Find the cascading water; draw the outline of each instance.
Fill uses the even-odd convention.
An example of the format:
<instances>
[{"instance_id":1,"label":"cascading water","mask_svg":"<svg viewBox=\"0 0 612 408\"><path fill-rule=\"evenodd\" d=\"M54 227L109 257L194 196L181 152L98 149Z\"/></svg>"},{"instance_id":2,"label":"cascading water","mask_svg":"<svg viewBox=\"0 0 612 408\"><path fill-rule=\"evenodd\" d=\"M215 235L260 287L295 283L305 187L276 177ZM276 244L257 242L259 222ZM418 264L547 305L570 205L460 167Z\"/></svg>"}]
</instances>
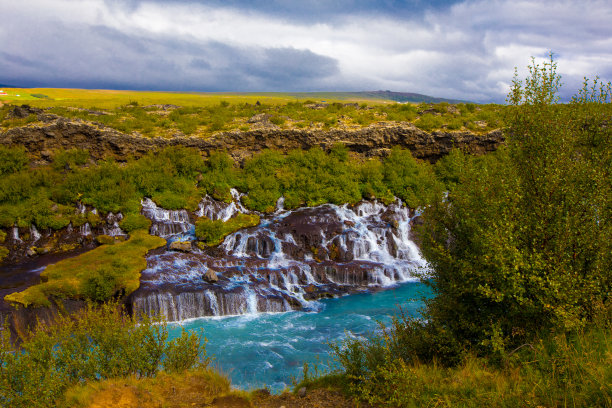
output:
<instances>
[{"instance_id":1,"label":"cascading water","mask_svg":"<svg viewBox=\"0 0 612 408\"><path fill-rule=\"evenodd\" d=\"M109 212L106 218L106 223L103 227L103 234L114 237L119 236L124 236L127 234L119 227L119 221L123 220L123 216L120 212L116 214Z\"/></svg>"},{"instance_id":2,"label":"cascading water","mask_svg":"<svg viewBox=\"0 0 612 408\"><path fill-rule=\"evenodd\" d=\"M32 224L30 227L30 238L32 242L36 242L37 241L41 238L41 234L38 231L36 227Z\"/></svg>"},{"instance_id":3,"label":"cascading water","mask_svg":"<svg viewBox=\"0 0 612 408\"><path fill-rule=\"evenodd\" d=\"M187 252L168 251L148 256L148 267L141 274L141 287L132 296L133 309L138 313L162 314L172 321L207 316L241 315L262 312L283 312L298 309L317 309L318 299L380 288L412 280L412 273L427 266L415 244L410 239L410 212L399 200L387 206L377 202L362 202L355 206L325 205L288 211L283 209L283 201L279 200L275 214L263 217L260 225L230 234L217 248ZM160 208L148 199L144 199L142 213L153 221L151 232L173 240L194 230L187 211L171 211ZM229 203L221 203L208 197L203 198L195 215L217 220L226 220L238 213L249 212L240 203L240 194L233 189L232 194L236 201ZM216 279L207 278L212 271Z\"/></svg>"},{"instance_id":4,"label":"cascading water","mask_svg":"<svg viewBox=\"0 0 612 408\"><path fill-rule=\"evenodd\" d=\"M194 227L190 220L189 213L185 210L168 210L158 207L150 198L146 198L141 201L142 207L142 214L149 218L152 222L150 234L160 236L166 238L171 236L184 234L192 231Z\"/></svg>"}]
</instances>

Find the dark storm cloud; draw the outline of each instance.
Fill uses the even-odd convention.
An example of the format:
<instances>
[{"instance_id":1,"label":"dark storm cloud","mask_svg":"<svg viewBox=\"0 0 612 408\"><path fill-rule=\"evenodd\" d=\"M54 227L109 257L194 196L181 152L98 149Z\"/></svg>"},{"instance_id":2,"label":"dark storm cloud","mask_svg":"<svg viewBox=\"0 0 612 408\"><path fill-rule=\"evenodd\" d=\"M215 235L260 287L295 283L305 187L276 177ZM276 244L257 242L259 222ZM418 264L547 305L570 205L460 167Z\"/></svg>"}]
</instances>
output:
<instances>
[{"instance_id":1,"label":"dark storm cloud","mask_svg":"<svg viewBox=\"0 0 612 408\"><path fill-rule=\"evenodd\" d=\"M33 0L18 2L0 1L0 82L29 86L222 91L365 90L388 89L485 102L503 101L516 65L523 77L530 55L542 59L550 49L557 53L559 70L563 77L562 95L567 98L579 87L583 76L599 75L606 80L612 79L612 30L609 23L612 17L612 5L603 0L574 1L484 0L443 1L409 0L404 1L328 0L207 0Z\"/></svg>"},{"instance_id":2,"label":"dark storm cloud","mask_svg":"<svg viewBox=\"0 0 612 408\"><path fill-rule=\"evenodd\" d=\"M227 91L300 89L313 81L338 73L337 62L331 58L318 55L310 51L291 48L237 47L213 41L204 43L166 38L162 36L154 37L129 36L115 29L103 26L77 27L60 24L51 24L38 27L47 34L38 41L28 44L27 55L37 55L37 59L27 58L0 51L0 72L20 74L5 78L24 86L82 87L100 87L163 90L202 90Z\"/></svg>"}]
</instances>

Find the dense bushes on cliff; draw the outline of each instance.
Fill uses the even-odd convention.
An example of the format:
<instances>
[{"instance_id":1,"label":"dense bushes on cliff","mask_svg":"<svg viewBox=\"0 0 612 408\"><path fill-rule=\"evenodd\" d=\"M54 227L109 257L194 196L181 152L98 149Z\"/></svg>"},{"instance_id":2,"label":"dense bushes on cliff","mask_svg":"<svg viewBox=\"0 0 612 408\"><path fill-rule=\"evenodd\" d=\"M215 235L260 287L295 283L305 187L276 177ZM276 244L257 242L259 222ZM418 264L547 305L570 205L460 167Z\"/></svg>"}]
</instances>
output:
<instances>
[{"instance_id":1,"label":"dense bushes on cliff","mask_svg":"<svg viewBox=\"0 0 612 408\"><path fill-rule=\"evenodd\" d=\"M86 220L74 210L78 202L95 208L102 213L121 212L126 215L139 213L142 197L149 197L163 208L195 210L201 198L206 194L220 200L231 201L230 188L236 188L248 194L243 201L248 208L263 212L273 211L278 199L284 195L286 208L333 203L337 204L354 203L364 198L389 201L398 196L412 207L424 205L440 194L443 185L436 180L431 165L414 159L408 150L394 149L388 158L362 161L350 157L346 148L338 144L328 154L319 148L292 151L285 155L278 152L265 151L246 161L241 169L226 153L213 152L208 159L203 159L198 151L181 147L169 147L123 164L108 160L92 163L86 151L74 149L57 151L52 165L33 168L25 168L24 151L20 148L3 148L2 153L6 158L6 173L0 180L0 227L35 225L39 228L62 229L70 223L74 226L82 225Z\"/></svg>"},{"instance_id":2,"label":"dense bushes on cliff","mask_svg":"<svg viewBox=\"0 0 612 408\"><path fill-rule=\"evenodd\" d=\"M168 328L161 319L145 317L141 319L127 316L118 305L112 303L96 308L91 306L72 317L59 316L52 326L39 325L35 331L28 334L18 349L10 343L9 330L0 330L0 407L25 408L61 406L65 391L71 386L113 378L132 376L137 378L154 377L163 372L180 372L197 366L205 369L208 363L201 337L197 334L184 332L176 339L168 342Z\"/></svg>"}]
</instances>

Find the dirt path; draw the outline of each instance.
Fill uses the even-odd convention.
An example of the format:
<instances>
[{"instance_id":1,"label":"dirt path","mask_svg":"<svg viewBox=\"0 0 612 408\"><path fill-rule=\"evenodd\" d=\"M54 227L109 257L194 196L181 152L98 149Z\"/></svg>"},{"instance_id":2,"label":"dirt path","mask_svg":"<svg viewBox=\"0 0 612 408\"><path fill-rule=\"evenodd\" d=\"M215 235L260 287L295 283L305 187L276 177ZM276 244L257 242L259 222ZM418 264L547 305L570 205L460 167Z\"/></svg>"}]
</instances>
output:
<instances>
[{"instance_id":1,"label":"dirt path","mask_svg":"<svg viewBox=\"0 0 612 408\"><path fill-rule=\"evenodd\" d=\"M355 403L347 399L338 391L334 391L323 389L315 389L308 391L303 397L293 394L286 393L281 395L271 395L265 392L255 392L253 396L252 405L258 408L279 408L283 407L288 408L351 408L356 407Z\"/></svg>"}]
</instances>

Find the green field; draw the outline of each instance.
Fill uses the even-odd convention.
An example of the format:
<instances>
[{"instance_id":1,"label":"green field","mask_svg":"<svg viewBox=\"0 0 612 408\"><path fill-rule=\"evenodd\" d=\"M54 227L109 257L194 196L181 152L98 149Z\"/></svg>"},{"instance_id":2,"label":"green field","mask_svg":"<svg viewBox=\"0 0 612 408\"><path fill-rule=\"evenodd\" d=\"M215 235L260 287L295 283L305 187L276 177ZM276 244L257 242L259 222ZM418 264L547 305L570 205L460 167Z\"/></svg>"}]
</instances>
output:
<instances>
[{"instance_id":1,"label":"green field","mask_svg":"<svg viewBox=\"0 0 612 408\"><path fill-rule=\"evenodd\" d=\"M59 116L93 122L129 134L135 132L139 135L170 138L180 136L208 137L218 132L229 131L247 131L264 128L271 129L294 129L325 130L332 129L353 130L379 123L410 123L425 131L439 130L485 132L502 127L501 113L504 108L500 105L478 105L471 103L453 104L423 95L379 92L277 93L187 93L60 89L14 89L6 89L9 95L0 97L5 103L16 104L25 103ZM0 126L4 129L36 122L36 114L28 118L8 119L10 107L6 106L0 109ZM384 98L392 98L411 101L403 103ZM413 102L422 97L424 102Z\"/></svg>"}]
</instances>

